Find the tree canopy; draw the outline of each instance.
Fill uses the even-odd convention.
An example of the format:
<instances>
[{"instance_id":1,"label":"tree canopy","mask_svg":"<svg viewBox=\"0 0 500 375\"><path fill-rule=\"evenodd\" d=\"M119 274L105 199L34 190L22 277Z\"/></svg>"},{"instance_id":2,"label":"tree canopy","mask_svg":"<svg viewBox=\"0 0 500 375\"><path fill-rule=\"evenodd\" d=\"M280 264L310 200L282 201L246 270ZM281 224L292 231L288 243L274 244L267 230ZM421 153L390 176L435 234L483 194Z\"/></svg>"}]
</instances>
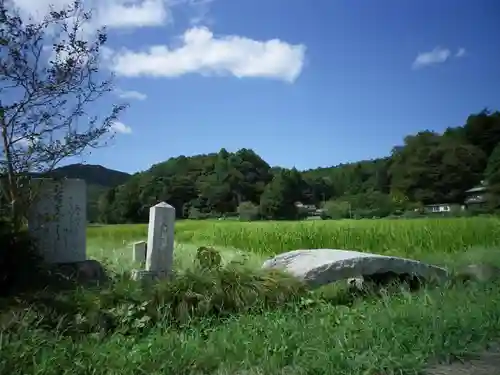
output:
<instances>
[{"instance_id":1,"label":"tree canopy","mask_svg":"<svg viewBox=\"0 0 500 375\"><path fill-rule=\"evenodd\" d=\"M483 179L492 179L500 195L500 112L485 111L469 116L463 126L448 129L442 134L429 131L423 131L405 138L402 145L396 146L389 157L302 171L271 166L252 150L242 149L233 153L223 149L216 153L189 157L179 156L153 166L147 171L136 174L126 183L110 190L100 197L100 220L109 223L144 222L148 220L149 207L161 201L167 201L175 207L179 218L202 218L220 216L240 215L249 218L259 215L263 218L278 219L294 219L301 216L296 202L330 211L332 217L378 217L428 204L450 203L463 204L466 190L480 184Z\"/></svg>"}]
</instances>

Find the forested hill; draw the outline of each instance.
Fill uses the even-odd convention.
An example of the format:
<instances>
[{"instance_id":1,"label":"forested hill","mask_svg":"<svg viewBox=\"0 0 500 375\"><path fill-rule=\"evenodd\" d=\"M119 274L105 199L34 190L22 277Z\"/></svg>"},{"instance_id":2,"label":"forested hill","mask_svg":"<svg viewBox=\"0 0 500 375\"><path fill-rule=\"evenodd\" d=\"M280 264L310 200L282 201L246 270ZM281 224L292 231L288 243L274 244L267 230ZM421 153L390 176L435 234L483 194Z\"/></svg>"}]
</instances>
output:
<instances>
[{"instance_id":1,"label":"forested hill","mask_svg":"<svg viewBox=\"0 0 500 375\"><path fill-rule=\"evenodd\" d=\"M500 112L484 111L469 116L463 126L447 129L443 134L427 131L408 136L384 158L298 172L294 169L273 168L252 150L242 149L234 153L222 149L217 153L187 157L179 156L153 166L148 170L130 177L125 184L109 189L99 200L100 221L112 223L147 221L149 207L160 201L166 201L175 206L179 217L197 218L245 211L268 218L292 218L297 216L295 202L319 206L324 202L349 202L350 209L381 215L419 205L435 203L463 203L464 192L486 178L492 186L496 184L497 164L500 164Z\"/></svg>"},{"instance_id":2,"label":"forested hill","mask_svg":"<svg viewBox=\"0 0 500 375\"><path fill-rule=\"evenodd\" d=\"M50 174L55 177L76 178L85 180L87 185L87 209L88 219L91 221L96 221L99 214L97 205L99 197L109 189L124 184L130 179L131 175L127 173L106 168L100 165L74 164L69 165L54 169Z\"/></svg>"}]
</instances>

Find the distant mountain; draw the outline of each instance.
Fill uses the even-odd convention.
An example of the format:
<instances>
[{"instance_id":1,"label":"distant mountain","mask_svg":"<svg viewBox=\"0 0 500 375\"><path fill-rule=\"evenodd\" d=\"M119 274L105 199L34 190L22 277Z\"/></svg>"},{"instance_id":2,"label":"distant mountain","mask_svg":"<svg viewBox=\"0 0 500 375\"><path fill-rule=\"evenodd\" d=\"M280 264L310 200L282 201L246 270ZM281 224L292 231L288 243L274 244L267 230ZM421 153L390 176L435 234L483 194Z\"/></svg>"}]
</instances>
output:
<instances>
[{"instance_id":1,"label":"distant mountain","mask_svg":"<svg viewBox=\"0 0 500 375\"><path fill-rule=\"evenodd\" d=\"M52 176L56 177L77 178L85 180L88 185L98 185L104 187L113 187L126 183L131 176L130 174L123 172L106 168L100 165L76 164L69 165L54 169L51 173Z\"/></svg>"},{"instance_id":2,"label":"distant mountain","mask_svg":"<svg viewBox=\"0 0 500 375\"><path fill-rule=\"evenodd\" d=\"M100 165L76 164L69 165L54 169L50 174L51 176L58 177L81 179L85 180L87 184L87 219L92 222L97 221L98 211L98 202L100 195L104 193L107 189L121 185L127 182L131 176L130 174L123 172L106 168Z\"/></svg>"}]
</instances>

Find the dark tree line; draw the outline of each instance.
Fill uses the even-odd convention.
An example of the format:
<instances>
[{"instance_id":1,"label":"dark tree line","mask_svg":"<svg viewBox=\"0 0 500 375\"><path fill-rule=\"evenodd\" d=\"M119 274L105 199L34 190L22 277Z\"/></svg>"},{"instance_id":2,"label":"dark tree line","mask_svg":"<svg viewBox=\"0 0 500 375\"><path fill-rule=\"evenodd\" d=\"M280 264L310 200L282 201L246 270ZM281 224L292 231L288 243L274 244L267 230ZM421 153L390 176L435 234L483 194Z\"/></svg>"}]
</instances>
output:
<instances>
[{"instance_id":1,"label":"dark tree line","mask_svg":"<svg viewBox=\"0 0 500 375\"><path fill-rule=\"evenodd\" d=\"M406 137L402 145L394 147L389 157L304 171L293 169L273 168L252 150L242 149L232 154L223 149L216 153L189 157L181 156L153 166L147 171L133 175L127 183L107 191L99 200L100 221L109 223L144 222L148 220L149 207L161 201L166 201L176 207L178 218L201 218L233 215L249 218L294 219L301 216L301 210L296 206L296 202L323 208L334 216L343 217L354 212L361 216L386 216L392 213L415 209L424 205L442 203L463 204L466 190L487 179L491 188L491 209L495 209L500 203L495 197L500 194L500 112L484 111L470 115L463 126L448 129L442 134L430 131L423 131Z\"/></svg>"}]
</instances>

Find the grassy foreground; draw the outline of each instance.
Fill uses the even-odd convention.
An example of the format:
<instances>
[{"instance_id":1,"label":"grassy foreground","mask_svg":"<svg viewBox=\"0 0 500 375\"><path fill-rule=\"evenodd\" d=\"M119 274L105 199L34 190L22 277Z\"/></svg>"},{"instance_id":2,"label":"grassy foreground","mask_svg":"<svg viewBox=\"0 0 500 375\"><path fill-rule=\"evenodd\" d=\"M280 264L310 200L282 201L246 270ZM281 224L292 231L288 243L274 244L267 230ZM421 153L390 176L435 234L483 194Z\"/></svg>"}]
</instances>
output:
<instances>
[{"instance_id":1,"label":"grassy foreground","mask_svg":"<svg viewBox=\"0 0 500 375\"><path fill-rule=\"evenodd\" d=\"M424 290L413 294L403 291L383 297L371 297L355 300L353 304L344 302L338 289L330 287L271 308L250 309L244 313L227 315L222 319L197 319L177 327L160 318L148 331L132 335L117 331L106 335L92 334L77 337L66 334L61 326L47 330L32 320L31 325L0 336L0 373L39 374L232 374L354 374L417 374L429 361L451 359L485 348L500 333L500 314L499 283L482 284L477 283ZM499 265L500 221L495 219L474 218L434 220L311 222L296 223L178 222L176 229L176 269L192 269L196 246L191 244L213 245L220 250L226 262L245 258L249 268L255 268L271 254L299 248L335 248L354 249L406 256L451 266L480 260ZM130 242L145 238L147 227L138 225L91 227L88 232L89 255L102 260L118 274L132 268ZM252 299L252 284L246 285L240 276L222 288L215 279L207 288L213 291L211 302L220 296L220 289L232 287L232 296L243 305ZM278 290L271 280L264 278L260 286L265 286L267 298ZM128 293L139 292L128 285Z\"/></svg>"}]
</instances>

